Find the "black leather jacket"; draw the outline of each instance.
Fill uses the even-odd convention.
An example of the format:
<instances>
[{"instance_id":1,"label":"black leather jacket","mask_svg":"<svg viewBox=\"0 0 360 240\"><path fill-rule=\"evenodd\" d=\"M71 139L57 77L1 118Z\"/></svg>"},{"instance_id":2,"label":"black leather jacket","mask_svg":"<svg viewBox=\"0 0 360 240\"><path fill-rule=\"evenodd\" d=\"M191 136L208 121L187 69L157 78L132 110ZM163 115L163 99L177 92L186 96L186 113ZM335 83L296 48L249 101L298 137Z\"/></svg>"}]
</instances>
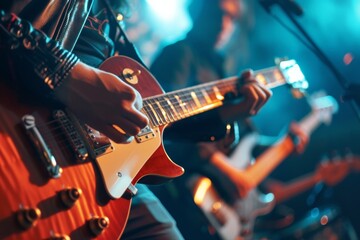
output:
<instances>
[{"instance_id":1,"label":"black leather jacket","mask_svg":"<svg viewBox=\"0 0 360 240\"><path fill-rule=\"evenodd\" d=\"M32 23L35 28L40 29L50 37L60 42L62 46L68 50L72 50L78 38L86 20L90 12L93 0L33 0L27 4L19 14L20 17L26 19Z\"/></svg>"}]
</instances>

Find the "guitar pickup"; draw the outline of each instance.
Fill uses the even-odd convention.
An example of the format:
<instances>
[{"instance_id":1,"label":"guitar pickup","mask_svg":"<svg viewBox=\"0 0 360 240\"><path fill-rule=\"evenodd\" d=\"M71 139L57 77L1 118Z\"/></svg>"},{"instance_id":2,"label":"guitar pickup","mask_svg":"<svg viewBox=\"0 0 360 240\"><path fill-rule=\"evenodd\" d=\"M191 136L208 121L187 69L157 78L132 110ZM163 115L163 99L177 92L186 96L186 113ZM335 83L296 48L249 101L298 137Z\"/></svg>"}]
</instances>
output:
<instances>
[{"instance_id":1,"label":"guitar pickup","mask_svg":"<svg viewBox=\"0 0 360 240\"><path fill-rule=\"evenodd\" d=\"M80 123L78 119L71 113L68 111L58 110L53 113L55 119L57 120L62 128L63 132L71 146L75 154L78 161L82 162L88 159L89 157L93 159L100 155L114 151L111 145L110 139L98 131L92 128L85 124Z\"/></svg>"},{"instance_id":2,"label":"guitar pickup","mask_svg":"<svg viewBox=\"0 0 360 240\"><path fill-rule=\"evenodd\" d=\"M55 110L53 114L54 119L57 120L61 127L66 138L70 144L73 151L74 151L76 158L79 162L81 162L85 161L88 157L89 156L88 151L85 144L73 123L69 118L65 112L61 110Z\"/></svg>"}]
</instances>

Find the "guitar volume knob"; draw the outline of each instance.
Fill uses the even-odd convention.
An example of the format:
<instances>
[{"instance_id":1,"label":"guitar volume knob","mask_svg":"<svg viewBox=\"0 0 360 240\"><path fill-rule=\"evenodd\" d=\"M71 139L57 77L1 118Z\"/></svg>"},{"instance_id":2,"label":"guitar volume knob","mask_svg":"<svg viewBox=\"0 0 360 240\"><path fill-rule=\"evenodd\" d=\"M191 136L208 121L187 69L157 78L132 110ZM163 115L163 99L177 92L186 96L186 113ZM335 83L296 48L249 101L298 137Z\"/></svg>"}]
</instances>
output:
<instances>
[{"instance_id":1,"label":"guitar volume knob","mask_svg":"<svg viewBox=\"0 0 360 240\"><path fill-rule=\"evenodd\" d=\"M63 190L59 192L59 194L61 202L65 207L69 208L73 206L80 197L82 193L82 190L79 188L68 188Z\"/></svg>"},{"instance_id":2,"label":"guitar volume knob","mask_svg":"<svg viewBox=\"0 0 360 240\"><path fill-rule=\"evenodd\" d=\"M92 233L96 236L100 235L104 230L109 227L110 222L108 217L104 216L105 217L95 217L89 220L89 225L91 232Z\"/></svg>"},{"instance_id":3,"label":"guitar volume knob","mask_svg":"<svg viewBox=\"0 0 360 240\"><path fill-rule=\"evenodd\" d=\"M36 225L37 221L39 220L41 216L41 212L40 209L36 208L26 208L18 211L16 215L17 219L17 221L22 228L27 229Z\"/></svg>"}]
</instances>

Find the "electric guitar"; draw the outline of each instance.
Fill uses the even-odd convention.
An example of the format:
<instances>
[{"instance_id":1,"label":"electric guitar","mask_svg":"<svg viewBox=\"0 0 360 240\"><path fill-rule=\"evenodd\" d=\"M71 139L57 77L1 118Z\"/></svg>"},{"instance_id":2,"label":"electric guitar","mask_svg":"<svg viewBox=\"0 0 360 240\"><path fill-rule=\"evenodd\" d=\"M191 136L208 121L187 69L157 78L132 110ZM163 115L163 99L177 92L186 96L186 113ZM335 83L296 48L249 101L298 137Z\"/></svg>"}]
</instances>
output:
<instances>
[{"instance_id":1,"label":"electric guitar","mask_svg":"<svg viewBox=\"0 0 360 240\"><path fill-rule=\"evenodd\" d=\"M273 193L263 194L256 188L271 172L276 167L288 156L293 152L295 146L291 137L287 135L260 155L253 164L251 151L257 142L258 137L258 133L252 133L245 136L244 138L229 157L226 156L220 152L215 153L213 157L222 159L222 161L227 161L232 167L245 170L242 173L244 178L250 183L252 189L244 199L239 199L232 207L223 201L221 197L212 186L210 178L200 177L194 183L193 191L194 201L202 210L209 221L214 227L222 239L231 240L240 238L241 239L251 238L251 234L256 217L262 215L269 213L273 208L275 204ZM305 117L298 123L301 129L309 136L314 129L322 123L330 123L332 114L337 111L337 104L335 99L330 96L315 95L309 100L312 107L312 112Z\"/></svg>"}]
</instances>

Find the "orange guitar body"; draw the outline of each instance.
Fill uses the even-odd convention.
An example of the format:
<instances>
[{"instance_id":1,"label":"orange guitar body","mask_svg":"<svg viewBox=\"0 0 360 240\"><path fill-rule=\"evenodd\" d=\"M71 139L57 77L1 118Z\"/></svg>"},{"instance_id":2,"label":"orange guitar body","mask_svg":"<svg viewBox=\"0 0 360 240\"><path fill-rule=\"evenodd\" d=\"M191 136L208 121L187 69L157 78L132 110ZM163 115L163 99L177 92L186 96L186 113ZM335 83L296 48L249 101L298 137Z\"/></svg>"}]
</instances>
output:
<instances>
[{"instance_id":1,"label":"orange guitar body","mask_svg":"<svg viewBox=\"0 0 360 240\"><path fill-rule=\"evenodd\" d=\"M1 83L0 107L0 239L88 239L92 238L103 239L117 239L122 235L128 216L132 197L111 198L106 190L102 175L95 160L89 158L83 162L76 161L74 155L70 150L65 139L61 139L61 132L52 130L56 125L43 126L52 120L50 107L33 105L20 101L9 87ZM56 159L57 164L62 168L61 176L57 178L51 178L46 171L43 163L31 142L22 124L22 116L36 113L38 125L43 128L42 134ZM151 156L131 182L135 185L143 176L153 175L168 178L173 178L183 174L183 169L168 158L161 144L157 149L153 149ZM141 69L142 73L138 78L140 83L133 85L144 97L164 93L157 82L145 69ZM127 58L118 58L103 65L103 69L120 76L124 68L137 64L136 68L141 67L134 61L128 63ZM67 189L75 189L75 195L80 195L71 206L66 206L67 200L61 200ZM149 183L152 178L146 178ZM161 132L165 127L160 127ZM98 229L104 228L103 232ZM160 178L156 177L156 181Z\"/></svg>"}]
</instances>

